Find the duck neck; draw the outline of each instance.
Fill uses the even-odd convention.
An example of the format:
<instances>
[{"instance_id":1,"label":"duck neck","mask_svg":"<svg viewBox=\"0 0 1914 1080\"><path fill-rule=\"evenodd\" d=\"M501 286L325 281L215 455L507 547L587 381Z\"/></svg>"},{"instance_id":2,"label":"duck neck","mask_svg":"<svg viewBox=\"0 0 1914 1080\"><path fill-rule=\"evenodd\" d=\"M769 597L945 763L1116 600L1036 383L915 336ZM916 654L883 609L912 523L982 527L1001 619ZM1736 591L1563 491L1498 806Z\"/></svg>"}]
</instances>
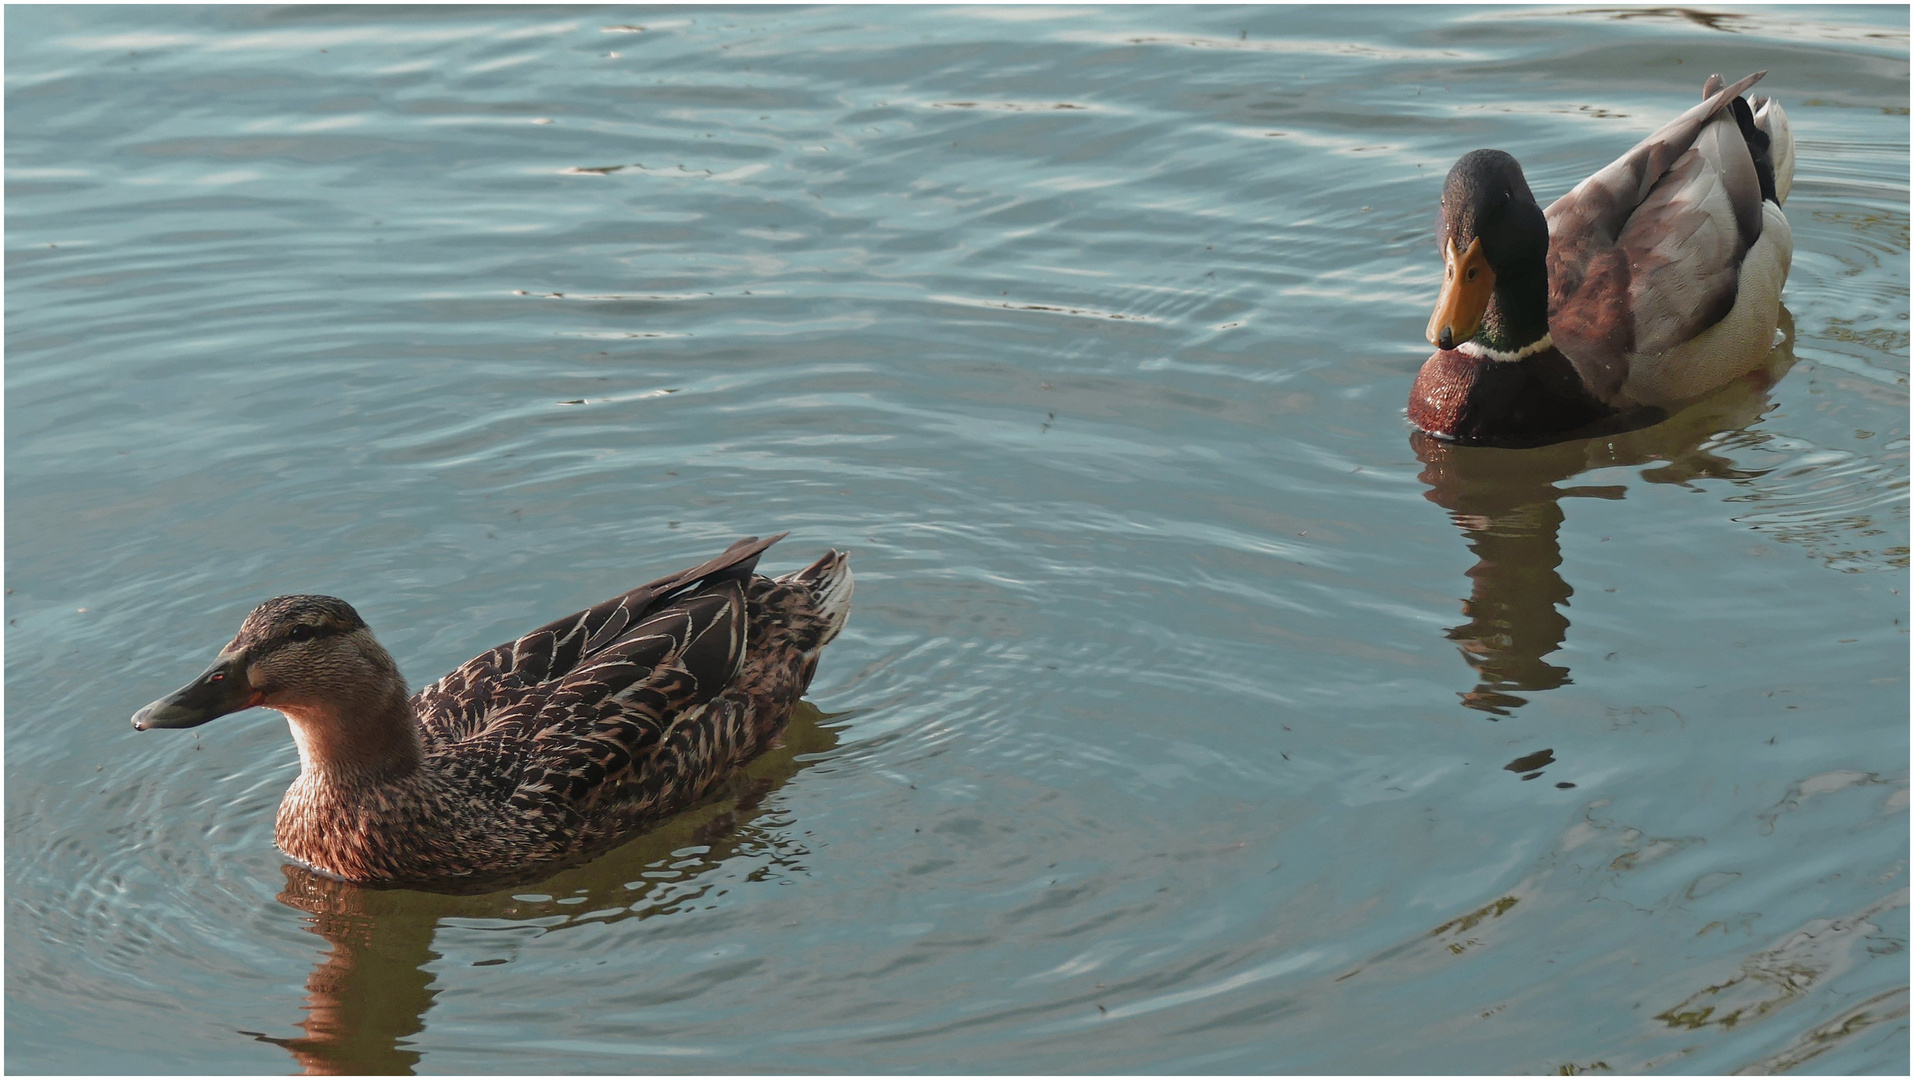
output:
<instances>
[{"instance_id":1,"label":"duck neck","mask_svg":"<svg viewBox=\"0 0 1914 1080\"><path fill-rule=\"evenodd\" d=\"M424 758L420 728L402 684L357 695L350 699L275 705L287 717L301 757L302 777L336 788L356 788L391 783L417 772Z\"/></svg>"},{"instance_id":2,"label":"duck neck","mask_svg":"<svg viewBox=\"0 0 1914 1080\"><path fill-rule=\"evenodd\" d=\"M1549 336L1547 317L1546 268L1539 259L1534 267L1522 266L1506 275L1499 274L1491 298L1479 328L1470 340L1485 357L1493 359L1514 359Z\"/></svg>"}]
</instances>

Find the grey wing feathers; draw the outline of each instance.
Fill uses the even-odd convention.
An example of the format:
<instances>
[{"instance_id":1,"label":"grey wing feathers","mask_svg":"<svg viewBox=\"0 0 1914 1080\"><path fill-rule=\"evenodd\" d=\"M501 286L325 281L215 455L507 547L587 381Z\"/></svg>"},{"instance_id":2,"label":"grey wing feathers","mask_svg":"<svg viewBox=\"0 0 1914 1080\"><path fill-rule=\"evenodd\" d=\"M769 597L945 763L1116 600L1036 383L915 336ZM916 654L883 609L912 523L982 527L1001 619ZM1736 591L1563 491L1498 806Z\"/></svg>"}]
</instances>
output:
<instances>
[{"instance_id":1,"label":"grey wing feathers","mask_svg":"<svg viewBox=\"0 0 1914 1080\"><path fill-rule=\"evenodd\" d=\"M1761 231L1761 192L1753 158L1728 105L1766 73L1758 72L1729 85L1711 79L1704 99L1552 204L1545 213L1550 225L1551 331L1591 385L1613 390L1626 374L1629 355L1654 355L1685 342L1723 317L1734 304L1742 260Z\"/></svg>"},{"instance_id":2,"label":"grey wing feathers","mask_svg":"<svg viewBox=\"0 0 1914 1080\"><path fill-rule=\"evenodd\" d=\"M1760 195L1749 156L1742 150L1745 192L1728 183L1734 176L1717 169L1698 145L1682 155L1631 218L1617 243L1630 265L1629 306L1634 322L1634 353L1652 356L1689 339L1727 314L1734 303L1742 260L1760 230ZM1753 236L1741 221L1743 204L1754 213ZM1728 125L1716 124L1701 137L1713 142Z\"/></svg>"},{"instance_id":3,"label":"grey wing feathers","mask_svg":"<svg viewBox=\"0 0 1914 1080\"><path fill-rule=\"evenodd\" d=\"M1572 213L1578 222L1600 240L1613 240L1665 172L1692 146L1706 124L1733 99L1765 75L1765 70L1746 77L1688 110L1637 144L1620 158L1587 178L1545 211L1554 236L1558 217Z\"/></svg>"}]
</instances>

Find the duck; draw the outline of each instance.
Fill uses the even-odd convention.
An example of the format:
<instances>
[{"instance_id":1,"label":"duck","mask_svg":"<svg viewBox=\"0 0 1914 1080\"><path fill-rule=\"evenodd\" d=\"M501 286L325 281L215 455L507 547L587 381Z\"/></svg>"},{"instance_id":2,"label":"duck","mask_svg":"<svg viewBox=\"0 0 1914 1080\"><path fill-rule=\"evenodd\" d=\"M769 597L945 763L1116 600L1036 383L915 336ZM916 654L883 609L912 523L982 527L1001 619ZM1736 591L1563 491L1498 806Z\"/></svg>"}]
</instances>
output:
<instances>
[{"instance_id":1,"label":"duck","mask_svg":"<svg viewBox=\"0 0 1914 1080\"><path fill-rule=\"evenodd\" d=\"M1705 81L1703 99L1547 206L1540 208L1515 157L1497 149L1474 150L1448 171L1441 197L1437 239L1445 276L1425 337L1438 350L1424 362L1411 389L1407 418L1426 434L1457 443L1526 447L1653 421L1761 367L1772 349L1793 248L1791 228L1783 211L1794 173L1794 145L1786 113L1775 99L1741 97L1767 73L1761 70L1727 86L1718 74Z\"/></svg>"},{"instance_id":2,"label":"duck","mask_svg":"<svg viewBox=\"0 0 1914 1080\"><path fill-rule=\"evenodd\" d=\"M396 663L355 610L342 599L316 595L276 596L255 607L203 674L133 715L136 730L191 728L256 705L284 714L299 752L300 770L277 811L274 842L292 860L323 875L365 885L428 885L519 877L584 861L704 797L775 742L814 674L820 651L838 635L847 618L854 583L846 554L832 550L805 568L774 579L754 572L761 554L785 535L743 538L703 563L650 582L492 648L410 696Z\"/></svg>"}]
</instances>

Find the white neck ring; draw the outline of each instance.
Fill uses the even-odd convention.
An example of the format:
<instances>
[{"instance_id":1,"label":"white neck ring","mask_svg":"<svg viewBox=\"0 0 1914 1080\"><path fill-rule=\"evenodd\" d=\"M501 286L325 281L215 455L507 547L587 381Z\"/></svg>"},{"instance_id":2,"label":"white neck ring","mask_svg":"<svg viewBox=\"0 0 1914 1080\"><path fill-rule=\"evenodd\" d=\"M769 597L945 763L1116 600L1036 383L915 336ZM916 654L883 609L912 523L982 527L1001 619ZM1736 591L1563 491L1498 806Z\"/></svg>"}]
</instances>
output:
<instances>
[{"instance_id":1,"label":"white neck ring","mask_svg":"<svg viewBox=\"0 0 1914 1080\"><path fill-rule=\"evenodd\" d=\"M1492 349L1472 341L1466 341L1457 346L1456 351L1472 357L1500 362L1515 362L1553 348L1552 334L1544 334L1541 338L1515 351L1501 351Z\"/></svg>"}]
</instances>

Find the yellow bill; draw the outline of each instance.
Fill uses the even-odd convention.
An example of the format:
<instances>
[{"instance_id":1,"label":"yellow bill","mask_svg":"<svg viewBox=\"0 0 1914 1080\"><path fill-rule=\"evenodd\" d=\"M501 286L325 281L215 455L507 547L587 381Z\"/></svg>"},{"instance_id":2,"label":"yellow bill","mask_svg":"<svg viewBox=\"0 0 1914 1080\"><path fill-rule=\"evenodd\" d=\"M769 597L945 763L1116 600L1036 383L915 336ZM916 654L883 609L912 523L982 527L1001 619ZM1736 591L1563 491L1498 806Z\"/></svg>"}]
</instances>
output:
<instances>
[{"instance_id":1,"label":"yellow bill","mask_svg":"<svg viewBox=\"0 0 1914 1080\"><path fill-rule=\"evenodd\" d=\"M1452 238L1445 256L1445 276L1443 286L1426 332L1427 341L1443 349L1452 349L1476 334L1492 295L1496 277L1487 260L1479 237L1473 240L1466 251L1458 253Z\"/></svg>"}]
</instances>

